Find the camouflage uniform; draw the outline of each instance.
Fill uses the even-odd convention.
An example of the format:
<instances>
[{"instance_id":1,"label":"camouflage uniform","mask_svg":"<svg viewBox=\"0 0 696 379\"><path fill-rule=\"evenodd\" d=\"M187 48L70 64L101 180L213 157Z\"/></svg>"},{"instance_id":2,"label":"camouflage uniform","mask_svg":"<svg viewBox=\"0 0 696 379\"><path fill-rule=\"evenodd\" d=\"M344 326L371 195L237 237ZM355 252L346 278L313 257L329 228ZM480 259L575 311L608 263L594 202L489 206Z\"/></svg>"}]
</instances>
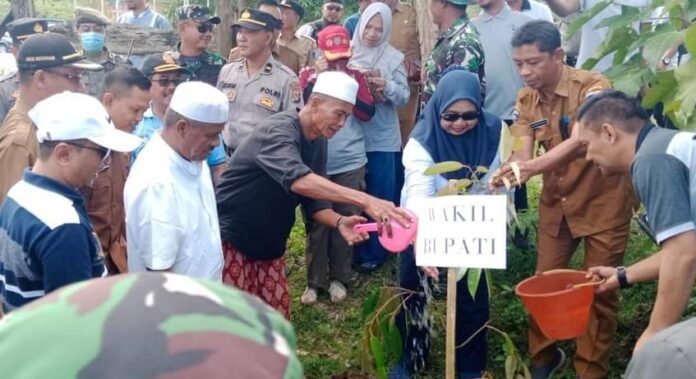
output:
<instances>
[{"instance_id":1,"label":"camouflage uniform","mask_svg":"<svg viewBox=\"0 0 696 379\"><path fill-rule=\"evenodd\" d=\"M171 53L178 64L186 68L192 72L192 80L201 81L216 87L219 74L222 68L227 62L225 58L213 52L205 51L197 57L189 57L183 56L177 51Z\"/></svg>"},{"instance_id":2,"label":"camouflage uniform","mask_svg":"<svg viewBox=\"0 0 696 379\"><path fill-rule=\"evenodd\" d=\"M483 49L479 41L478 34L466 16L465 14L453 23L449 30L439 36L433 49L426 63L425 69L426 77L423 90L421 96L421 109L423 108L434 92L438 82L443 73L451 66L461 66L474 73L478 74L481 85L482 98L485 93L484 54Z\"/></svg>"},{"instance_id":3,"label":"camouflage uniform","mask_svg":"<svg viewBox=\"0 0 696 379\"><path fill-rule=\"evenodd\" d=\"M45 378L209 378L299 379L303 377L301 364L296 354L296 339L292 326L278 313L257 298L222 284L167 273L141 273L115 276L78 283L56 291L15 311L0 324L0 372L4 378L20 379Z\"/></svg>"},{"instance_id":4,"label":"camouflage uniform","mask_svg":"<svg viewBox=\"0 0 696 379\"><path fill-rule=\"evenodd\" d=\"M90 96L97 97L100 95L104 82L104 80L107 74L120 65L131 65L130 61L118 55L111 53L105 48L101 55L97 57L89 57L90 60L103 66L105 68L100 71L93 71L87 72L87 78L85 85Z\"/></svg>"}]
</instances>

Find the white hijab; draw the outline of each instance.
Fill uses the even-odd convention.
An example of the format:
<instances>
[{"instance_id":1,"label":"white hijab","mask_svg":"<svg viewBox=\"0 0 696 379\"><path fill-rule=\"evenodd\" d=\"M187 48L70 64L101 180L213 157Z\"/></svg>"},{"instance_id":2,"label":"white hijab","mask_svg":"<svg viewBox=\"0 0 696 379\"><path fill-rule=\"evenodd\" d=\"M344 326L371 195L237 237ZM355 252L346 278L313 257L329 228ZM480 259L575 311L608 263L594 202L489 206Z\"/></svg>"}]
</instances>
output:
<instances>
[{"instance_id":1,"label":"white hijab","mask_svg":"<svg viewBox=\"0 0 696 379\"><path fill-rule=\"evenodd\" d=\"M401 54L389 45L392 25L392 13L390 8L382 2L376 2L367 7L360 16L360 20L352 39L352 56L349 63L352 67L365 69L386 68L388 65L384 58L390 58L394 52ZM368 47L363 41L363 35L366 27L370 20L377 15L380 15L383 22L383 35L378 45L374 47Z\"/></svg>"}]
</instances>

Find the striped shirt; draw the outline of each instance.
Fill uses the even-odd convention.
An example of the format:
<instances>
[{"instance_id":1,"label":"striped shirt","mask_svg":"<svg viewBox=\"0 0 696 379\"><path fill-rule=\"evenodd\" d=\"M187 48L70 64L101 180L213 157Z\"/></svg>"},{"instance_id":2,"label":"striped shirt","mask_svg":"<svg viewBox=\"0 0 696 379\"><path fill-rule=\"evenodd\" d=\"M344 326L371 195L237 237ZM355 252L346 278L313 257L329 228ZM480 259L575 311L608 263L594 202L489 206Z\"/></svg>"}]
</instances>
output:
<instances>
[{"instance_id":1,"label":"striped shirt","mask_svg":"<svg viewBox=\"0 0 696 379\"><path fill-rule=\"evenodd\" d=\"M26 170L22 180L11 188L6 199L0 208L0 290L4 311L8 312L65 285L84 280L105 275L103 256L98 240L89 220L82 195L74 189L47 177Z\"/></svg>"}]
</instances>

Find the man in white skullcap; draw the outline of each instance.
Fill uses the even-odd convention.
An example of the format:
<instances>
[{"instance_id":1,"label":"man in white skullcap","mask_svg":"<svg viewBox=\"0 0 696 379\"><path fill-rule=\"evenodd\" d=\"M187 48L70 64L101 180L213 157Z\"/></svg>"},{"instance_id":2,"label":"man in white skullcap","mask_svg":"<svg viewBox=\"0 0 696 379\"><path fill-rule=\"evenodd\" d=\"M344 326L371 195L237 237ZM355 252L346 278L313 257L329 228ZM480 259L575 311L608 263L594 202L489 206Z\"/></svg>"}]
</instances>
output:
<instances>
[{"instance_id":1,"label":"man in white skullcap","mask_svg":"<svg viewBox=\"0 0 696 379\"><path fill-rule=\"evenodd\" d=\"M215 196L209 169L205 161L208 155L220 142L219 136L228 117L228 100L224 94L212 86L202 82L187 82L179 85L175 91L164 117L164 127L159 134L155 134L140 153L127 179L124 192L126 211L126 223L129 272L158 271L168 271L190 276L220 281L223 262L219 225L215 204Z\"/></svg>"},{"instance_id":2,"label":"man in white skullcap","mask_svg":"<svg viewBox=\"0 0 696 379\"><path fill-rule=\"evenodd\" d=\"M331 138L344 125L354 106L359 84L344 72L324 72L319 75L308 102L298 113L293 110L279 113L266 118L234 152L217 188L218 213L220 218L225 262L222 281L258 296L289 318L290 314L290 296L283 258L287 240L295 220L295 210L298 203L302 205L306 216L319 223L337 228L350 245L367 239L367 235L354 232L353 226L366 220L358 216L343 217L332 210L331 202L351 204L360 207L371 217L386 225L393 219L405 226L410 222L407 214L395 207L393 203L372 197L364 193L335 184L325 178L326 170L327 138Z\"/></svg>"}]
</instances>

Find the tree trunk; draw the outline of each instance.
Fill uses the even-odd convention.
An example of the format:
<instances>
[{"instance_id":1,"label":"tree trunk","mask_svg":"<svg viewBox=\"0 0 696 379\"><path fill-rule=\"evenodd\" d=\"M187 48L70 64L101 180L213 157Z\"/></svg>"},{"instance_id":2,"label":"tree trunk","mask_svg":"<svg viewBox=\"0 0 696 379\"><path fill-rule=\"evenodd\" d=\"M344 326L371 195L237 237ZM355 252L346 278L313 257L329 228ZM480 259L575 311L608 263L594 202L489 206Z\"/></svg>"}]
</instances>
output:
<instances>
[{"instance_id":1,"label":"tree trunk","mask_svg":"<svg viewBox=\"0 0 696 379\"><path fill-rule=\"evenodd\" d=\"M11 0L11 6L13 18L16 19L27 17L35 17L35 9L34 5L33 0Z\"/></svg>"},{"instance_id":2,"label":"tree trunk","mask_svg":"<svg viewBox=\"0 0 696 379\"><path fill-rule=\"evenodd\" d=\"M422 59L424 65L428 58L436 40L437 32L436 27L432 20L432 16L429 9L429 1L424 1L414 0L413 5L416 12Z\"/></svg>"},{"instance_id":3,"label":"tree trunk","mask_svg":"<svg viewBox=\"0 0 696 379\"><path fill-rule=\"evenodd\" d=\"M229 53L233 45L231 26L237 19L238 10L242 8L244 1L238 0L236 6L231 0L217 0L217 14L221 21L217 28L216 35L216 49L219 54L226 58L229 56Z\"/></svg>"}]
</instances>

